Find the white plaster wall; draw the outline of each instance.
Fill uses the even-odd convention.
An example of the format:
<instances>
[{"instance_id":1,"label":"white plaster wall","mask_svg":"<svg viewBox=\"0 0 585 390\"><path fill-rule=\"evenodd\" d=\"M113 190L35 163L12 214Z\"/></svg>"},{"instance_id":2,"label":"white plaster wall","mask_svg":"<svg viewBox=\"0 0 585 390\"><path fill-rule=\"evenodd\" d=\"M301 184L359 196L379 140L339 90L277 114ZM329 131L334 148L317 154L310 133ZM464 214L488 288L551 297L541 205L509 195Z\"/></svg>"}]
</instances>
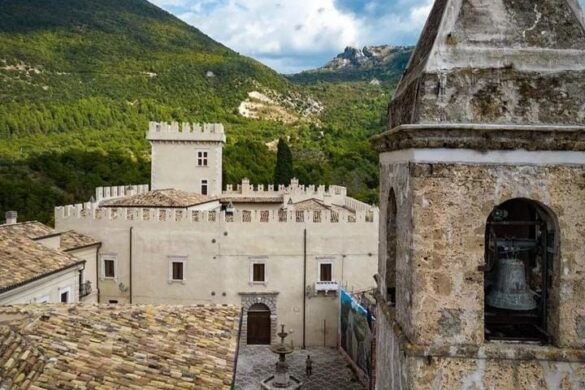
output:
<instances>
[{"instance_id":1,"label":"white plaster wall","mask_svg":"<svg viewBox=\"0 0 585 390\"><path fill-rule=\"evenodd\" d=\"M173 221L157 221L96 219L72 217L64 218L57 215L55 224L59 230L74 229L100 240L103 244L100 253L117 255L117 278L113 280L100 280L101 302L114 299L121 303L129 301L129 291L121 291L119 284L129 287L129 239L132 226L133 277L132 281L133 303L171 303L175 304L218 303L241 304L240 292L263 292L278 291L277 304L278 324L285 323L287 329L292 329L295 344L300 345L302 341L302 313L303 297L306 291L303 285L303 233L307 229L307 284L312 292L317 278L319 258L326 257L333 263L333 274L336 281L350 289L359 290L375 287L373 276L377 270L378 220L371 223L298 223L294 222L244 223ZM308 345L323 345L323 325L326 320L326 345L337 345L337 298L331 294L325 298L321 295L307 299L307 331L306 340ZM187 256L184 282L168 282L169 256ZM262 285L250 285L250 263L256 260L265 261L267 282Z\"/></svg>"},{"instance_id":2,"label":"white plaster wall","mask_svg":"<svg viewBox=\"0 0 585 390\"><path fill-rule=\"evenodd\" d=\"M221 160L222 148L222 143L170 142L152 141L151 181L152 185L152 190L172 188L196 193L200 193L202 179L208 179L208 195L212 196L220 194L222 183L221 178L222 164ZM197 167L197 150L204 150L208 152L208 167Z\"/></svg>"},{"instance_id":3,"label":"white plaster wall","mask_svg":"<svg viewBox=\"0 0 585 390\"><path fill-rule=\"evenodd\" d=\"M93 303L97 302L97 272L96 257L98 249L96 245L91 247L83 248L75 250L71 250L66 252L82 260L86 260L85 266L82 273L83 277L82 282L89 281L91 282L92 292L87 296L79 299L81 302L88 303Z\"/></svg>"},{"instance_id":4,"label":"white plaster wall","mask_svg":"<svg viewBox=\"0 0 585 390\"><path fill-rule=\"evenodd\" d=\"M20 287L8 291L0 295L0 305L19 304L40 303L43 297L49 297L49 303L60 303L60 294L69 288L69 295L70 303L75 303L79 301L79 272L81 266L71 268L24 285Z\"/></svg>"}]
</instances>

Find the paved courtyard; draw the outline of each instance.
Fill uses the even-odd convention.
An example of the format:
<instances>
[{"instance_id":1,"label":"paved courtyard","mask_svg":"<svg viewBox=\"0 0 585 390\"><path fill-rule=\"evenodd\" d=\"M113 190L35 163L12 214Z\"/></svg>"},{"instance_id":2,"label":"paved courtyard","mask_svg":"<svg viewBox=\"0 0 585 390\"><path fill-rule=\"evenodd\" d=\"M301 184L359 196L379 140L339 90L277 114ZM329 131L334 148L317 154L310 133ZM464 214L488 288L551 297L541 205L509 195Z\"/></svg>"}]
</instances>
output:
<instances>
[{"instance_id":1,"label":"paved courtyard","mask_svg":"<svg viewBox=\"0 0 585 390\"><path fill-rule=\"evenodd\" d=\"M305 350L298 349L291 355L287 356L291 374L303 382L303 390L364 390L361 385L336 349L321 347L312 347ZM247 346L240 348L237 367L235 386L235 390L259 390L259 384L261 380L266 378L274 373L274 369L278 356L271 352L267 346ZM309 379L305 375L305 361L307 354L310 354L313 361L313 374Z\"/></svg>"}]
</instances>

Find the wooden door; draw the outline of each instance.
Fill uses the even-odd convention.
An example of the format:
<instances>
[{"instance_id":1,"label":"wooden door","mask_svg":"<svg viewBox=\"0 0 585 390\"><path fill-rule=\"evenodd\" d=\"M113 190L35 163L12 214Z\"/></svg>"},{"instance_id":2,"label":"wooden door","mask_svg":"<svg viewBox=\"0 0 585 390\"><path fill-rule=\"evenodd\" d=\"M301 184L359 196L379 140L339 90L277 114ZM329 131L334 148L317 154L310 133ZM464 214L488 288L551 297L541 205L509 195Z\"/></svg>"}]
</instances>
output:
<instances>
[{"instance_id":1,"label":"wooden door","mask_svg":"<svg viewBox=\"0 0 585 390\"><path fill-rule=\"evenodd\" d=\"M257 344L270 345L270 334L271 333L270 312L269 310L249 310L247 316L247 344Z\"/></svg>"}]
</instances>

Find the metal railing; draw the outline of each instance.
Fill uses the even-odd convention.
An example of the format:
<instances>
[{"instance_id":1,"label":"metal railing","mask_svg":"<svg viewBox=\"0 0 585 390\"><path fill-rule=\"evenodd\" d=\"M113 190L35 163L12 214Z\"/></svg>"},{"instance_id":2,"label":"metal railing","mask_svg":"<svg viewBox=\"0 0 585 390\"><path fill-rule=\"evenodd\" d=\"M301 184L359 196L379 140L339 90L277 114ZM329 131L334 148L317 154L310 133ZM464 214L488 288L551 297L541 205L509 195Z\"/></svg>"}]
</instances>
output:
<instances>
[{"instance_id":1,"label":"metal railing","mask_svg":"<svg viewBox=\"0 0 585 390\"><path fill-rule=\"evenodd\" d=\"M89 281L85 281L80 284L80 289L79 293L80 297L81 298L85 297L91 294L92 290L91 282Z\"/></svg>"}]
</instances>

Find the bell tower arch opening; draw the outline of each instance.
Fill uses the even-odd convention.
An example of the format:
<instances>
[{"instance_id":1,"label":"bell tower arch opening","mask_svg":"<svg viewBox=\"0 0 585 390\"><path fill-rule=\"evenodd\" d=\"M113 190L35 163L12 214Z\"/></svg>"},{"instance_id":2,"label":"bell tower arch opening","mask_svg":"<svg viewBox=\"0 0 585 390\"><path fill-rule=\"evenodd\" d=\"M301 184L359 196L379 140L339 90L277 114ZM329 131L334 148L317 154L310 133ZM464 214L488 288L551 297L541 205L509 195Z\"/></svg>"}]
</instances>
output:
<instances>
[{"instance_id":1,"label":"bell tower arch opening","mask_svg":"<svg viewBox=\"0 0 585 390\"><path fill-rule=\"evenodd\" d=\"M390 189L387 206L386 223L387 245L385 277L386 290L387 294L387 300L390 305L395 305L396 301L396 270L397 248L397 207L395 194L393 189Z\"/></svg>"},{"instance_id":2,"label":"bell tower arch opening","mask_svg":"<svg viewBox=\"0 0 585 390\"><path fill-rule=\"evenodd\" d=\"M484 291L485 295L484 328L486 341L501 341L549 344L552 340L549 324L549 317L553 284L554 260L557 253L556 237L558 237L555 216L549 209L537 202L527 199L518 198L507 201L494 208L487 219L485 238L485 258Z\"/></svg>"}]
</instances>

